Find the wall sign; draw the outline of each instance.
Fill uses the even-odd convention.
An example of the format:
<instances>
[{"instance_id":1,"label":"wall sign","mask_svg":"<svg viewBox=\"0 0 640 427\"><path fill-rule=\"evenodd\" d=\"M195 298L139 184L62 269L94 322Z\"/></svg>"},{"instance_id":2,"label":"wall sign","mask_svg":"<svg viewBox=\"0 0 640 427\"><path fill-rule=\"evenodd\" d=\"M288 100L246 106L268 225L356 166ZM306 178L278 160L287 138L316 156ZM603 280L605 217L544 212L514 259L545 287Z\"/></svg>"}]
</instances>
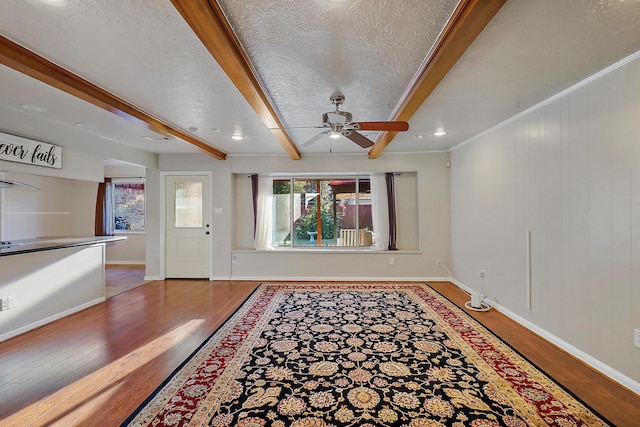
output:
<instances>
[{"instance_id":1,"label":"wall sign","mask_svg":"<svg viewBox=\"0 0 640 427\"><path fill-rule=\"evenodd\" d=\"M62 158L63 152L62 147L48 143L32 140L4 133L0 133L0 160L22 163L31 165L62 169Z\"/></svg>"}]
</instances>

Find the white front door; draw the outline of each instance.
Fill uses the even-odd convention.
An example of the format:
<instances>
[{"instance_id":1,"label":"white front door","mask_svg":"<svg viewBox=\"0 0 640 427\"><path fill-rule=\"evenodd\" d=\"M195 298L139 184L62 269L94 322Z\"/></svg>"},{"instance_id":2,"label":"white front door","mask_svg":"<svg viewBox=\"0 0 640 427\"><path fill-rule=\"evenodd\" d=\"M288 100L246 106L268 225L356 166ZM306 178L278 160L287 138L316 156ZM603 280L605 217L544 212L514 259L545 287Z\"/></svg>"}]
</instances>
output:
<instances>
[{"instance_id":1,"label":"white front door","mask_svg":"<svg viewBox=\"0 0 640 427\"><path fill-rule=\"evenodd\" d=\"M211 274L211 251L210 184L208 176L192 176L166 176L166 278L209 278Z\"/></svg>"}]
</instances>

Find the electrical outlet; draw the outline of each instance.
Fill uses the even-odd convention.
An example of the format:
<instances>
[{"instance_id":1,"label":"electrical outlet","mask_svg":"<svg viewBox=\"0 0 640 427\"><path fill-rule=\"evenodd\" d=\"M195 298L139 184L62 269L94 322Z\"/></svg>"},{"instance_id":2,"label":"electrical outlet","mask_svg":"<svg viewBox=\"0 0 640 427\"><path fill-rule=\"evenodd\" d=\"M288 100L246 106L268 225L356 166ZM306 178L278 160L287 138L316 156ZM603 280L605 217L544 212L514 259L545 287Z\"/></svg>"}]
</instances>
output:
<instances>
[{"instance_id":1,"label":"electrical outlet","mask_svg":"<svg viewBox=\"0 0 640 427\"><path fill-rule=\"evenodd\" d=\"M485 272L486 271L482 270L480 272L480 278L484 279L485 277Z\"/></svg>"},{"instance_id":2,"label":"electrical outlet","mask_svg":"<svg viewBox=\"0 0 640 427\"><path fill-rule=\"evenodd\" d=\"M237 257L236 255L232 255L232 264L236 264L237 262Z\"/></svg>"},{"instance_id":3,"label":"electrical outlet","mask_svg":"<svg viewBox=\"0 0 640 427\"><path fill-rule=\"evenodd\" d=\"M436 258L436 265L437 267L441 267L442 265L441 258Z\"/></svg>"},{"instance_id":4,"label":"electrical outlet","mask_svg":"<svg viewBox=\"0 0 640 427\"><path fill-rule=\"evenodd\" d=\"M0 311L4 311L9 309L13 307L13 303L12 298L11 296L7 296L5 297L1 297L0 300Z\"/></svg>"},{"instance_id":5,"label":"electrical outlet","mask_svg":"<svg viewBox=\"0 0 640 427\"><path fill-rule=\"evenodd\" d=\"M395 265L395 259L394 257L390 257L389 260L389 265Z\"/></svg>"},{"instance_id":6,"label":"electrical outlet","mask_svg":"<svg viewBox=\"0 0 640 427\"><path fill-rule=\"evenodd\" d=\"M640 348L640 329L635 329L634 332L634 344L636 347Z\"/></svg>"}]
</instances>

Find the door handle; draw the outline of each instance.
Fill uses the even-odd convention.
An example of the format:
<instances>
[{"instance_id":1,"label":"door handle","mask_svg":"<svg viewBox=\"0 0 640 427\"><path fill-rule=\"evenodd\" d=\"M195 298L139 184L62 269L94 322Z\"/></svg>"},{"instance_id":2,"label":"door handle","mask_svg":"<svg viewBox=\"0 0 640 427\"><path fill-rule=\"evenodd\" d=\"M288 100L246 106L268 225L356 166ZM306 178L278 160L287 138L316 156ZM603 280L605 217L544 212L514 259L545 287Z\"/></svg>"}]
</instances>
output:
<instances>
[{"instance_id":1,"label":"door handle","mask_svg":"<svg viewBox=\"0 0 640 427\"><path fill-rule=\"evenodd\" d=\"M205 234L208 235L211 233L208 231L207 230Z\"/></svg>"}]
</instances>

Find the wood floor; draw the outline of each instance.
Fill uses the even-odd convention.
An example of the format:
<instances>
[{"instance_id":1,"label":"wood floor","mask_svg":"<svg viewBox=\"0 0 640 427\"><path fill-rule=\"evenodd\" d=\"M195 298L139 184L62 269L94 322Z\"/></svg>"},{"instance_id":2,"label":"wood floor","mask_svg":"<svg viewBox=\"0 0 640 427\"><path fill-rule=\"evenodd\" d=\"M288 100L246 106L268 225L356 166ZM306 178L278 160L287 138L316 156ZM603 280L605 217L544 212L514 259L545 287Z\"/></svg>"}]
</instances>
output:
<instances>
[{"instance_id":1,"label":"wood floor","mask_svg":"<svg viewBox=\"0 0 640 427\"><path fill-rule=\"evenodd\" d=\"M122 293L139 286L145 283L144 277L145 273L145 267L143 264L137 265L111 264L106 266L105 295L108 298L118 294Z\"/></svg>"},{"instance_id":2,"label":"wood floor","mask_svg":"<svg viewBox=\"0 0 640 427\"><path fill-rule=\"evenodd\" d=\"M166 280L149 282L107 299L106 303L95 306L0 344L0 426L117 426L207 337L216 330L255 288L259 282L235 281ZM496 312L471 314L617 426L640 426L640 397L596 373L585 365ZM468 297L453 285L445 282L431 285L460 306ZM133 271L132 277L139 277L139 272Z\"/></svg>"}]
</instances>

